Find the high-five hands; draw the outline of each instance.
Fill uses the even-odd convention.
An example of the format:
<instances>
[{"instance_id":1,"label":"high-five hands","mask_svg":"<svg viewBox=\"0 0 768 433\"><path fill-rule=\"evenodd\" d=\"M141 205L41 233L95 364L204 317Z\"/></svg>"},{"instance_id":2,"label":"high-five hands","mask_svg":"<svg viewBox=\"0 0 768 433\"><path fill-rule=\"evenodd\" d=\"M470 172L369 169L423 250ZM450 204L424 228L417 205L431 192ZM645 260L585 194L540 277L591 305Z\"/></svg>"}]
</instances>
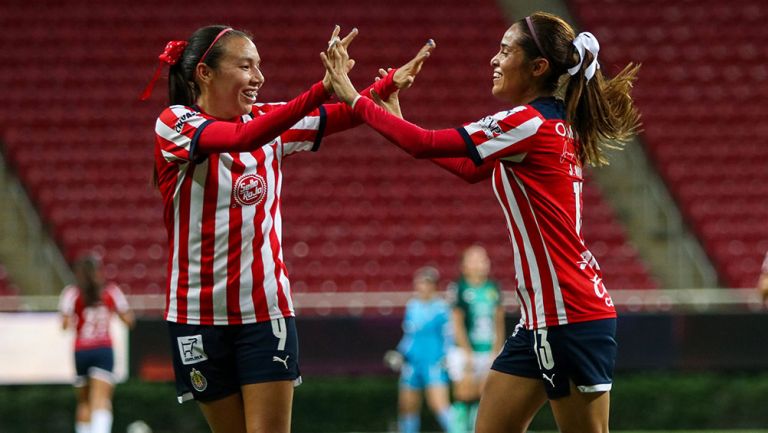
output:
<instances>
[{"instance_id":1,"label":"high-five hands","mask_svg":"<svg viewBox=\"0 0 768 433\"><path fill-rule=\"evenodd\" d=\"M357 36L358 32L357 28L353 28L343 39L339 38L340 26L336 25L329 40L326 54L336 47L342 47L345 53L354 38ZM326 67L326 73L323 79L323 85L326 91L330 93L334 91L329 72ZM347 73L354 67L355 61L349 58L347 53L346 60L343 66Z\"/></svg>"},{"instance_id":2,"label":"high-five hands","mask_svg":"<svg viewBox=\"0 0 768 433\"><path fill-rule=\"evenodd\" d=\"M347 74L350 68L346 67L350 61L347 50L348 44L336 43L332 39L326 52L320 54L334 90L339 99L351 105L359 95L355 89ZM394 72L393 81L399 89L411 87L424 62L437 45L430 39L419 51L415 57ZM396 93L387 100L397 105L396 112L385 105L377 95L371 95L377 103L385 107L389 111L399 115L399 106ZM379 72L383 78L392 69L385 71L381 68Z\"/></svg>"},{"instance_id":3,"label":"high-five hands","mask_svg":"<svg viewBox=\"0 0 768 433\"><path fill-rule=\"evenodd\" d=\"M335 35L329 42L329 46L326 52L319 53L326 69L326 76L329 80L335 93L339 99L351 105L358 94L348 77L347 73L349 69L347 66L350 61L347 50L347 46L340 41L334 40L334 37L339 38ZM334 29L334 33L337 35L338 31ZM356 29L352 32L356 32Z\"/></svg>"}]
</instances>

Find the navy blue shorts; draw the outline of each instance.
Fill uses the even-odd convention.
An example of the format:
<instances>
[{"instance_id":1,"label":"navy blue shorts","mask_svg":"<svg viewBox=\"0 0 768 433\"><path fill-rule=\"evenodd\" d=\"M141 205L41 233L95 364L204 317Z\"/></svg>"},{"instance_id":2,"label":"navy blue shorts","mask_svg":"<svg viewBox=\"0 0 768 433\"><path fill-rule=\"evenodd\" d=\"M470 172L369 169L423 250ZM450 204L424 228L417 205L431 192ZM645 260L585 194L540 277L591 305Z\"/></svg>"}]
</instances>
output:
<instances>
[{"instance_id":1,"label":"navy blue shorts","mask_svg":"<svg viewBox=\"0 0 768 433\"><path fill-rule=\"evenodd\" d=\"M570 395L570 382L574 383L580 392L601 392L610 390L617 351L617 344L615 339L616 319L612 318L543 328L535 330L526 330L519 325L507 340L501 353L494 362L491 368L500 372L523 377L540 379L544 383L547 395L552 400Z\"/></svg>"},{"instance_id":2,"label":"navy blue shorts","mask_svg":"<svg viewBox=\"0 0 768 433\"><path fill-rule=\"evenodd\" d=\"M114 367L114 356L112 347L102 347L93 349L79 350L75 351L75 366L77 375L73 386L80 387L87 385L89 377L101 380L110 383L114 383L113 369Z\"/></svg>"},{"instance_id":3,"label":"navy blue shorts","mask_svg":"<svg viewBox=\"0 0 768 433\"><path fill-rule=\"evenodd\" d=\"M259 323L242 325L190 325L168 322L170 333L177 392L179 402L194 399L201 401L214 401L235 393L240 392L241 385L276 381L293 381L296 386L302 382L298 363L298 342L295 321L293 317Z\"/></svg>"}]
</instances>

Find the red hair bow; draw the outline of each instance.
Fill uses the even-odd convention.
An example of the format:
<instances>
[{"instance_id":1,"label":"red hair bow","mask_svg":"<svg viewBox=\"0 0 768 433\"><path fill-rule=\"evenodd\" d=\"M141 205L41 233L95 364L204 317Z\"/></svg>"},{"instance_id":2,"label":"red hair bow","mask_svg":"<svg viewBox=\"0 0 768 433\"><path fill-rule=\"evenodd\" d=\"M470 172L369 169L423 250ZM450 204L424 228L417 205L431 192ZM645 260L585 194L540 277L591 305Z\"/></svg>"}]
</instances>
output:
<instances>
[{"instance_id":1,"label":"red hair bow","mask_svg":"<svg viewBox=\"0 0 768 433\"><path fill-rule=\"evenodd\" d=\"M161 63L158 65L152 78L142 93L139 99L143 101L147 100L150 96L156 82L160 76L162 68L162 63L165 63L169 65L173 65L177 63L185 49L188 45L188 41L169 41L166 45L164 51L158 57Z\"/></svg>"}]
</instances>

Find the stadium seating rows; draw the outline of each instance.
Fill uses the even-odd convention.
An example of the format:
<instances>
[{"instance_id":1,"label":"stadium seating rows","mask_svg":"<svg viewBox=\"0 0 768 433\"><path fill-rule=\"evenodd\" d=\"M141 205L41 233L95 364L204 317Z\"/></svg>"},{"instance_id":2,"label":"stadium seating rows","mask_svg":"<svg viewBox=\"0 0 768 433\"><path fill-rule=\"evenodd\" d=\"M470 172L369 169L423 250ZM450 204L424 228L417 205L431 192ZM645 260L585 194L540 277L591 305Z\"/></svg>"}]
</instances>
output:
<instances>
[{"instance_id":1,"label":"stadium seating rows","mask_svg":"<svg viewBox=\"0 0 768 433\"><path fill-rule=\"evenodd\" d=\"M135 101L156 65L155 59L168 39L185 37L198 26L222 21L252 30L261 55L267 81L259 96L265 100L286 100L323 76L318 54L334 23L362 29L351 50L358 63L351 77L361 87L372 79L378 67L402 64L431 36L440 45L414 87L402 95L405 114L418 123L433 127L452 127L502 108L490 95L490 59L506 26L495 2L450 0L435 8L431 2L398 0L374 6L333 0L321 5L307 1L289 6L235 4L222 8L188 9L182 1L153 2L141 0L126 8L106 2L81 1L43 7L32 3L0 6L0 24L5 29L0 48L7 60L0 68L0 87L7 89L5 104L0 107L0 130L5 135L6 153L68 258L85 249L97 249L105 255L108 274L133 293L160 293L164 284L166 243L160 196L149 187L154 121L166 98L162 79L149 103ZM469 186L425 162L413 161L365 127L327 138L317 154L296 155L286 159L283 203L284 253L296 291L409 290L412 271L421 264L436 263L448 278L456 277L458 252L475 241L488 246L495 265L494 273L507 289L513 288L512 250L507 241L503 217L488 183ZM624 229L593 183L585 187L585 237L606 272L606 285L617 288L646 288L658 286L626 238Z\"/></svg>"},{"instance_id":2,"label":"stadium seating rows","mask_svg":"<svg viewBox=\"0 0 768 433\"><path fill-rule=\"evenodd\" d=\"M733 287L754 287L762 258L768 248L768 171L766 167L768 148L765 144L768 126L764 121L768 107L760 102L768 98L768 29L764 24L768 14L768 4L757 0L742 0L735 4L709 0L693 2L667 2L660 0L629 2L572 0L571 4L584 29L594 32L601 42L603 65L613 72L629 61L643 63L634 94L643 114L646 148L690 225L699 238L716 267L723 285Z\"/></svg>"}]
</instances>

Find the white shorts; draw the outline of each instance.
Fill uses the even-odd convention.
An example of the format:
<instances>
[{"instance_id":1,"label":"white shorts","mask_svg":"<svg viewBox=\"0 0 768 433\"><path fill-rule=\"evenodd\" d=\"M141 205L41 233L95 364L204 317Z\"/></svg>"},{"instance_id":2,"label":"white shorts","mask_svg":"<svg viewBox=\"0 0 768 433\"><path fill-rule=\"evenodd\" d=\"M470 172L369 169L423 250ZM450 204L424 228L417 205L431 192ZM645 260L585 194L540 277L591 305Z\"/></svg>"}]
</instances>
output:
<instances>
[{"instance_id":1,"label":"white shorts","mask_svg":"<svg viewBox=\"0 0 768 433\"><path fill-rule=\"evenodd\" d=\"M447 368L450 379L454 382L461 381L465 376L467 372L465 367L467 362L465 350L455 346L449 349L447 356ZM488 375L493 359L492 352L473 352L472 359L472 373L474 378L479 381L484 379Z\"/></svg>"}]
</instances>

